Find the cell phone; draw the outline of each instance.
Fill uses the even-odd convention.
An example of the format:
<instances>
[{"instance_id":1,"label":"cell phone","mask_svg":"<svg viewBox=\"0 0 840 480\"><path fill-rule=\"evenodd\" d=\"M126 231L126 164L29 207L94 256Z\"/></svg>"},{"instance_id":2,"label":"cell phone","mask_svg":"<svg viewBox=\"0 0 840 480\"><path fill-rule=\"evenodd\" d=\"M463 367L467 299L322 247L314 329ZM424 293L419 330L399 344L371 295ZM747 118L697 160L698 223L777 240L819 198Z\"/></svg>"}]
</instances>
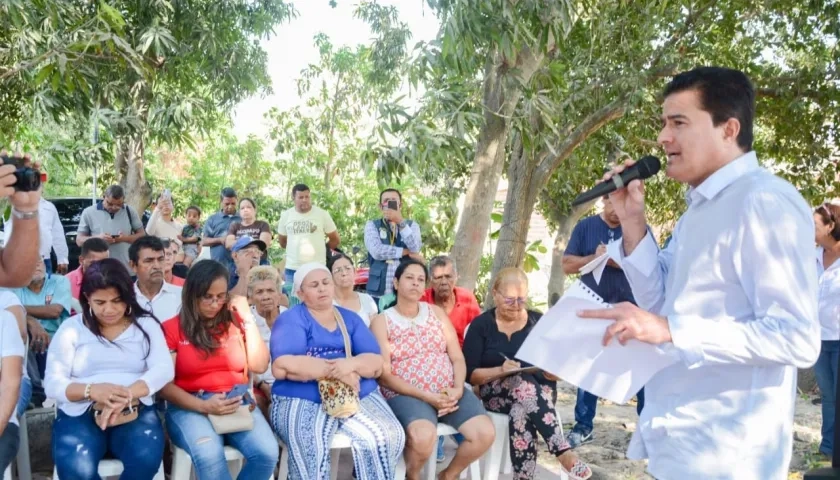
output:
<instances>
[{"instance_id":1,"label":"cell phone","mask_svg":"<svg viewBox=\"0 0 840 480\"><path fill-rule=\"evenodd\" d=\"M239 384L234 386L232 390L226 395L226 399L231 399L236 397L243 396L247 394L250 386L247 384Z\"/></svg>"},{"instance_id":2,"label":"cell phone","mask_svg":"<svg viewBox=\"0 0 840 480\"><path fill-rule=\"evenodd\" d=\"M389 200L387 203L387 208L391 210L398 210L398 202L395 200Z\"/></svg>"}]
</instances>

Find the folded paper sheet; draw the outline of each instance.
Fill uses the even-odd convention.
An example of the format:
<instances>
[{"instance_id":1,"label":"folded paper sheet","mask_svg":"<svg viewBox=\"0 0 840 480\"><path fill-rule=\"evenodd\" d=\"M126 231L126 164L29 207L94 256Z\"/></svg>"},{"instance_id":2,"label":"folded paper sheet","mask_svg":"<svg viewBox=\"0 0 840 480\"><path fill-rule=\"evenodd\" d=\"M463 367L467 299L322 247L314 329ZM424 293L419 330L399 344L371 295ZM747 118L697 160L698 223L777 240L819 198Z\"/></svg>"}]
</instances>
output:
<instances>
[{"instance_id":1,"label":"folded paper sheet","mask_svg":"<svg viewBox=\"0 0 840 480\"><path fill-rule=\"evenodd\" d=\"M676 362L678 357L670 355L658 347L633 340L622 346L615 339L607 348L602 345L605 330L611 324L612 320L580 319L575 312L580 310L606 308L610 306L578 280L567 291L564 295L540 320L525 340L516 357L551 373L572 384L600 397L619 403L625 403L635 395L654 374Z\"/></svg>"}]
</instances>

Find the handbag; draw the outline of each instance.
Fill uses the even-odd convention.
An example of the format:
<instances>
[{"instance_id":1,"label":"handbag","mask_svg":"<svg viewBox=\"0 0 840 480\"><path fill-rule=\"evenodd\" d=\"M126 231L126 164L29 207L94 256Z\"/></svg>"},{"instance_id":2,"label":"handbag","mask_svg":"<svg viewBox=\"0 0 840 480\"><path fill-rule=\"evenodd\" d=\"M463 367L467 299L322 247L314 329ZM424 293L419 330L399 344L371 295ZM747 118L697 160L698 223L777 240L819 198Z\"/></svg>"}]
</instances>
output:
<instances>
[{"instance_id":1,"label":"handbag","mask_svg":"<svg viewBox=\"0 0 840 480\"><path fill-rule=\"evenodd\" d=\"M127 407L123 409L117 417L113 424L107 426L107 428L123 425L131 422L137 419L139 414L140 403L137 399L132 399ZM100 418L107 409L107 406L97 401L93 406L92 409L96 423L99 424Z\"/></svg>"},{"instance_id":2,"label":"handbag","mask_svg":"<svg viewBox=\"0 0 840 480\"><path fill-rule=\"evenodd\" d=\"M350 417L358 412L360 408L360 403L359 394L350 386L343 382L333 379L321 379L317 381L321 399L322 409L330 416L341 419ZM342 316L338 309L333 308L336 321L344 339L345 353L347 358L352 358L350 339Z\"/></svg>"},{"instance_id":3,"label":"handbag","mask_svg":"<svg viewBox=\"0 0 840 480\"><path fill-rule=\"evenodd\" d=\"M240 405L235 412L227 415L222 415L208 414L208 417L215 432L220 435L253 430L254 424L254 420L252 415L253 405L249 404L247 405ZM246 366L244 372L244 383L250 383L250 379L248 373L248 359L244 328L240 328L243 348L245 353Z\"/></svg>"}]
</instances>

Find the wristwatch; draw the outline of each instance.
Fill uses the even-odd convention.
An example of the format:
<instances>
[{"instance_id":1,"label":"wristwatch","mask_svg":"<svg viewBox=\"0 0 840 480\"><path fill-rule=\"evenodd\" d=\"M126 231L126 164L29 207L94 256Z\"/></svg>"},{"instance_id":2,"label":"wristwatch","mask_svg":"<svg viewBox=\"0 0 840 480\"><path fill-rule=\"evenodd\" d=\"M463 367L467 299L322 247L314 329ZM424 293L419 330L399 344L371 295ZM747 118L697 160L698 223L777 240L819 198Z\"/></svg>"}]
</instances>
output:
<instances>
[{"instance_id":1,"label":"wristwatch","mask_svg":"<svg viewBox=\"0 0 840 480\"><path fill-rule=\"evenodd\" d=\"M37 219L39 212L37 208L33 211L25 212L20 211L15 208L11 208L11 213L14 218L22 220L28 220Z\"/></svg>"}]
</instances>

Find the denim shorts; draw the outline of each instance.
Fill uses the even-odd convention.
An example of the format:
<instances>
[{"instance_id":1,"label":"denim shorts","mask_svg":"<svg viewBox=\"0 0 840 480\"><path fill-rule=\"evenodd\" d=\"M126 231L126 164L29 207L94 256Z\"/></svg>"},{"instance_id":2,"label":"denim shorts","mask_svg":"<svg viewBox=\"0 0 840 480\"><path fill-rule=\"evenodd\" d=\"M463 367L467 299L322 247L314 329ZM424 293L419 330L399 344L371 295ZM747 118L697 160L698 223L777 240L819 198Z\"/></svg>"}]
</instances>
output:
<instances>
[{"instance_id":1,"label":"denim shorts","mask_svg":"<svg viewBox=\"0 0 840 480\"><path fill-rule=\"evenodd\" d=\"M440 422L457 429L463 424L474 417L487 414L482 402L476 397L472 390L465 388L462 398L458 402L458 409L439 418L436 409L422 400L406 395L399 395L387 400L393 412L404 428L416 420L426 420L435 425Z\"/></svg>"}]
</instances>

